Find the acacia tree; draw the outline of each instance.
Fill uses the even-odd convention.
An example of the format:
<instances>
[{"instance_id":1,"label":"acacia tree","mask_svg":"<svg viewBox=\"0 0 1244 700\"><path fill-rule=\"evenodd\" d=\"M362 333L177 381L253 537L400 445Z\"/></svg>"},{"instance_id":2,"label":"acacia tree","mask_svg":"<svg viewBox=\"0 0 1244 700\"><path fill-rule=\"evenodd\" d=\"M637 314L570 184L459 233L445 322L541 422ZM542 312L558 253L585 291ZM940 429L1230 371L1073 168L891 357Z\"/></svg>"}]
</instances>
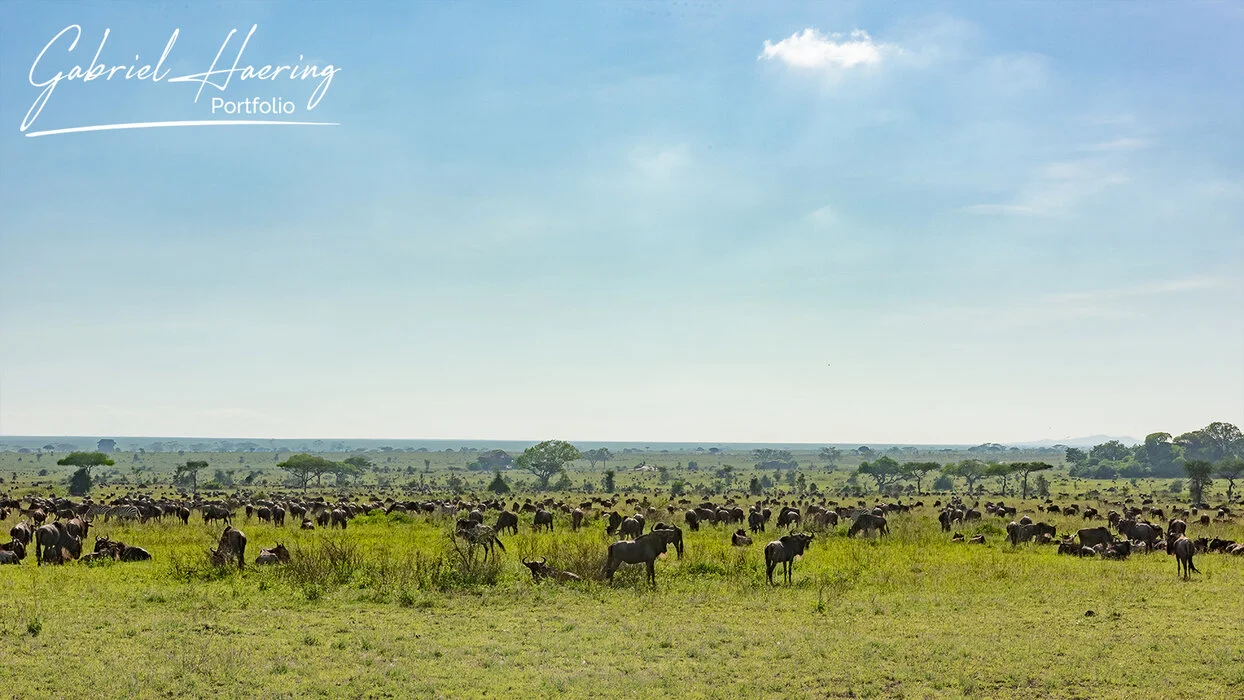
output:
<instances>
[{"instance_id":1,"label":"acacia tree","mask_svg":"<svg viewBox=\"0 0 1244 700\"><path fill-rule=\"evenodd\" d=\"M318 456L303 453L290 456L286 461L278 463L276 466L292 476L296 484L305 491L313 477L319 479L323 474L334 470L335 463Z\"/></svg>"},{"instance_id":2,"label":"acacia tree","mask_svg":"<svg viewBox=\"0 0 1244 700\"><path fill-rule=\"evenodd\" d=\"M614 457L608 448L597 448L583 452L582 457L588 460L591 467L594 468L599 461L607 465L608 461Z\"/></svg>"},{"instance_id":3,"label":"acacia tree","mask_svg":"<svg viewBox=\"0 0 1244 700\"><path fill-rule=\"evenodd\" d=\"M547 489L551 478L564 472L566 465L582 457L580 451L570 443L558 440L548 440L540 443L527 449L516 461L516 466L520 469L530 472L537 478L539 489Z\"/></svg>"},{"instance_id":4,"label":"acacia tree","mask_svg":"<svg viewBox=\"0 0 1244 700\"><path fill-rule=\"evenodd\" d=\"M57 462L58 465L78 467L70 479L69 494L79 496L84 495L89 491L93 483L92 470L97 467L115 465L114 461L102 452L73 452Z\"/></svg>"},{"instance_id":5,"label":"acacia tree","mask_svg":"<svg viewBox=\"0 0 1244 700\"><path fill-rule=\"evenodd\" d=\"M1198 504L1203 502L1204 489L1212 483L1211 475L1213 470L1211 463L1205 460L1191 460L1184 463L1184 467L1188 477L1188 485L1193 504Z\"/></svg>"},{"instance_id":6,"label":"acacia tree","mask_svg":"<svg viewBox=\"0 0 1244 700\"><path fill-rule=\"evenodd\" d=\"M832 470L836 463L841 458L841 453L839 449L835 447L822 447L818 453L819 458L825 461L829 470Z\"/></svg>"},{"instance_id":7,"label":"acacia tree","mask_svg":"<svg viewBox=\"0 0 1244 700\"><path fill-rule=\"evenodd\" d=\"M1244 458L1236 458L1227 460L1218 465L1217 476L1227 480L1228 485L1227 490L1227 499L1229 503L1232 499L1234 490L1234 481L1239 478L1244 474Z\"/></svg>"},{"instance_id":8,"label":"acacia tree","mask_svg":"<svg viewBox=\"0 0 1244 700\"><path fill-rule=\"evenodd\" d=\"M982 461L975 459L968 459L957 463L949 464L943 467L942 472L951 476L963 478L966 482L967 492L970 497L973 492L977 482L986 475L985 470L985 465Z\"/></svg>"},{"instance_id":9,"label":"acacia tree","mask_svg":"<svg viewBox=\"0 0 1244 700\"><path fill-rule=\"evenodd\" d=\"M177 466L174 473L174 479L175 483L183 483L188 479L191 484L191 492L197 492L197 476L198 472L208 467L210 463L202 460L191 460Z\"/></svg>"},{"instance_id":10,"label":"acacia tree","mask_svg":"<svg viewBox=\"0 0 1244 700\"><path fill-rule=\"evenodd\" d=\"M936 462L905 462L900 468L902 475L915 481L917 486L917 495L922 495L922 481L929 473L941 469L941 465Z\"/></svg>"},{"instance_id":11,"label":"acacia tree","mask_svg":"<svg viewBox=\"0 0 1244 700\"><path fill-rule=\"evenodd\" d=\"M879 492L883 493L886 486L889 485L902 476L899 464L889 456L883 456L874 461L861 463L857 470L858 474L869 476L873 479Z\"/></svg>"},{"instance_id":12,"label":"acacia tree","mask_svg":"<svg viewBox=\"0 0 1244 700\"><path fill-rule=\"evenodd\" d=\"M1014 465L1015 471L1021 475L1022 479L1021 483L1022 493L1022 499L1028 499L1028 477L1030 473L1048 470L1053 468L1053 465L1042 462L1025 462L1023 463L1018 463Z\"/></svg>"}]
</instances>

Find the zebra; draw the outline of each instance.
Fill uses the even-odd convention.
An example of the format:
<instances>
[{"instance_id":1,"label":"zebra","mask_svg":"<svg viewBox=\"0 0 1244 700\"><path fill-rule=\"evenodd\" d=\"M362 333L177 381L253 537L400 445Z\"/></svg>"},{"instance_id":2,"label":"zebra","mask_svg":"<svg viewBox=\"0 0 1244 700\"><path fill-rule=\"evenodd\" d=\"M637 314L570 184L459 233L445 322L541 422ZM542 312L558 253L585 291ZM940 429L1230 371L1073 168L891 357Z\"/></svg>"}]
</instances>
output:
<instances>
[{"instance_id":1,"label":"zebra","mask_svg":"<svg viewBox=\"0 0 1244 700\"><path fill-rule=\"evenodd\" d=\"M105 523L111 518L135 520L139 520L141 515L139 509L133 505L122 505L108 509L105 513Z\"/></svg>"},{"instance_id":2,"label":"zebra","mask_svg":"<svg viewBox=\"0 0 1244 700\"><path fill-rule=\"evenodd\" d=\"M89 520L101 515L106 515L112 507L106 504L101 504L91 503L88 507L83 515L84 518Z\"/></svg>"}]
</instances>

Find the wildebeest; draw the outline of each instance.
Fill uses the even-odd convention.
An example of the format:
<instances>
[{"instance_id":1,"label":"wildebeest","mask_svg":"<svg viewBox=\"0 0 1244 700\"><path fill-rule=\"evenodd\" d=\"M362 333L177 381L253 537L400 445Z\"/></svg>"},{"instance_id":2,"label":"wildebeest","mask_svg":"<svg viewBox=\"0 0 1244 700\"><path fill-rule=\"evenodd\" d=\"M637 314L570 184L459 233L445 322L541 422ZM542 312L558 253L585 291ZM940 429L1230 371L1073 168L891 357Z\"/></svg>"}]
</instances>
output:
<instances>
[{"instance_id":1,"label":"wildebeest","mask_svg":"<svg viewBox=\"0 0 1244 700\"><path fill-rule=\"evenodd\" d=\"M583 510L579 508L576 508L571 511L572 529L574 531L578 531L581 527L585 514Z\"/></svg>"},{"instance_id":2,"label":"wildebeest","mask_svg":"<svg viewBox=\"0 0 1244 700\"><path fill-rule=\"evenodd\" d=\"M985 545L986 541L983 534L979 534L972 537L968 542L970 544L976 544Z\"/></svg>"},{"instance_id":3,"label":"wildebeest","mask_svg":"<svg viewBox=\"0 0 1244 700\"><path fill-rule=\"evenodd\" d=\"M537 561L529 561L523 558L522 563L532 572L533 580L538 581L545 579L551 579L562 582L571 581L578 581L582 578L572 572L559 570L547 565L545 557Z\"/></svg>"},{"instance_id":4,"label":"wildebeest","mask_svg":"<svg viewBox=\"0 0 1244 700\"><path fill-rule=\"evenodd\" d=\"M287 548L279 542L276 546L270 549L261 549L260 554L255 561L255 565L268 565L282 563L288 563L290 560L290 554Z\"/></svg>"},{"instance_id":5,"label":"wildebeest","mask_svg":"<svg viewBox=\"0 0 1244 700\"><path fill-rule=\"evenodd\" d=\"M316 526L312 520L308 518L304 518L301 523L300 529L305 530L314 530Z\"/></svg>"},{"instance_id":6,"label":"wildebeest","mask_svg":"<svg viewBox=\"0 0 1244 700\"><path fill-rule=\"evenodd\" d=\"M606 534L613 535L617 533L623 521L622 516L615 511L611 511L605 514L606 520Z\"/></svg>"},{"instance_id":7,"label":"wildebeest","mask_svg":"<svg viewBox=\"0 0 1244 700\"><path fill-rule=\"evenodd\" d=\"M745 530L739 528L732 536L732 546L750 546L752 543L752 538L747 535Z\"/></svg>"},{"instance_id":8,"label":"wildebeest","mask_svg":"<svg viewBox=\"0 0 1244 700\"><path fill-rule=\"evenodd\" d=\"M692 531L699 531L700 516L693 510L687 510L684 514L684 519L688 527Z\"/></svg>"},{"instance_id":9,"label":"wildebeest","mask_svg":"<svg viewBox=\"0 0 1244 700\"><path fill-rule=\"evenodd\" d=\"M34 536L37 562L41 564L47 561L51 563L58 563L63 562L65 558L76 558L81 556L81 539L71 534L61 520L53 523L41 526L35 530Z\"/></svg>"},{"instance_id":10,"label":"wildebeest","mask_svg":"<svg viewBox=\"0 0 1244 700\"><path fill-rule=\"evenodd\" d=\"M788 506L784 506L779 513L777 521L777 527L782 528L792 528L798 526L802 520L802 516L798 509Z\"/></svg>"},{"instance_id":11,"label":"wildebeest","mask_svg":"<svg viewBox=\"0 0 1244 700\"><path fill-rule=\"evenodd\" d=\"M336 508L330 512L331 522L331 527L335 527L339 526L342 530L346 529L349 516L345 510L341 508Z\"/></svg>"},{"instance_id":12,"label":"wildebeest","mask_svg":"<svg viewBox=\"0 0 1244 700\"><path fill-rule=\"evenodd\" d=\"M181 506L177 508L176 513L177 517L181 520L184 525L188 524L189 519L191 512L189 508L185 506Z\"/></svg>"},{"instance_id":13,"label":"wildebeest","mask_svg":"<svg viewBox=\"0 0 1244 700\"><path fill-rule=\"evenodd\" d=\"M1172 519L1168 525L1168 534L1182 535L1186 534L1186 522L1181 519Z\"/></svg>"},{"instance_id":14,"label":"wildebeest","mask_svg":"<svg viewBox=\"0 0 1244 700\"><path fill-rule=\"evenodd\" d=\"M235 557L239 569L243 568L247 538L243 532L227 525L220 538L217 548L209 550L212 563L217 566L222 566Z\"/></svg>"},{"instance_id":15,"label":"wildebeest","mask_svg":"<svg viewBox=\"0 0 1244 700\"><path fill-rule=\"evenodd\" d=\"M18 564L26 557L26 549L24 543L17 540L13 540L8 543L0 545L0 564Z\"/></svg>"},{"instance_id":16,"label":"wildebeest","mask_svg":"<svg viewBox=\"0 0 1244 700\"><path fill-rule=\"evenodd\" d=\"M784 582L790 583L792 579L793 561L805 551L810 545L814 536L806 533L794 533L780 538L767 544L764 550L766 563L766 575L769 584L773 584L773 572L779 563L783 565Z\"/></svg>"},{"instance_id":17,"label":"wildebeest","mask_svg":"<svg viewBox=\"0 0 1244 700\"><path fill-rule=\"evenodd\" d=\"M1077 537L1082 547L1083 546L1091 547L1100 544L1107 546L1113 542L1114 538L1107 528L1103 527L1097 527L1095 528L1083 528L1077 531Z\"/></svg>"},{"instance_id":18,"label":"wildebeest","mask_svg":"<svg viewBox=\"0 0 1244 700\"><path fill-rule=\"evenodd\" d=\"M285 509L279 505L274 505L271 510L272 520L274 525L283 527L286 513Z\"/></svg>"},{"instance_id":19,"label":"wildebeest","mask_svg":"<svg viewBox=\"0 0 1244 700\"><path fill-rule=\"evenodd\" d=\"M533 531L539 531L545 529L549 532L553 532L553 513L547 510L541 509L534 514L533 527Z\"/></svg>"},{"instance_id":20,"label":"wildebeest","mask_svg":"<svg viewBox=\"0 0 1244 700\"><path fill-rule=\"evenodd\" d=\"M511 531L511 534L518 535L518 517L516 513L506 510L500 513L493 528L499 533L505 532L507 530Z\"/></svg>"},{"instance_id":21,"label":"wildebeest","mask_svg":"<svg viewBox=\"0 0 1244 700\"><path fill-rule=\"evenodd\" d=\"M858 533L862 533L866 535L875 530L881 535L888 535L888 525L885 517L874 515L870 513L861 513L855 519L848 532L848 538Z\"/></svg>"},{"instance_id":22,"label":"wildebeest","mask_svg":"<svg viewBox=\"0 0 1244 700\"><path fill-rule=\"evenodd\" d=\"M1008 539L1013 546L1030 541L1035 538L1044 535L1052 538L1056 536L1056 528L1052 525L1047 524L1043 522L1024 524L1012 521L1006 528Z\"/></svg>"},{"instance_id":23,"label":"wildebeest","mask_svg":"<svg viewBox=\"0 0 1244 700\"><path fill-rule=\"evenodd\" d=\"M1161 535L1161 531L1159 527L1151 524L1130 519L1125 519L1118 522L1117 529L1131 540L1145 543L1148 548L1152 548L1154 546Z\"/></svg>"},{"instance_id":24,"label":"wildebeest","mask_svg":"<svg viewBox=\"0 0 1244 700\"><path fill-rule=\"evenodd\" d=\"M637 515L635 516L626 518L622 520L619 530L619 535L625 539L635 539L643 533L644 525L644 521L643 516Z\"/></svg>"},{"instance_id":25,"label":"wildebeest","mask_svg":"<svg viewBox=\"0 0 1244 700\"><path fill-rule=\"evenodd\" d=\"M231 527L231 514L229 510L223 506L209 504L201 506L201 510L205 524L209 524L215 520L221 520Z\"/></svg>"},{"instance_id":26,"label":"wildebeest","mask_svg":"<svg viewBox=\"0 0 1244 700\"><path fill-rule=\"evenodd\" d=\"M1172 536L1168 536L1167 547L1168 554L1175 555L1177 562L1177 575L1181 574L1185 580L1189 578L1191 572L1200 573L1193 563L1193 556L1195 549L1191 540L1184 536Z\"/></svg>"},{"instance_id":27,"label":"wildebeest","mask_svg":"<svg viewBox=\"0 0 1244 700\"><path fill-rule=\"evenodd\" d=\"M27 520L18 523L11 528L9 533L12 540L19 541L25 545L30 543L33 538L34 533L34 529Z\"/></svg>"},{"instance_id":28,"label":"wildebeest","mask_svg":"<svg viewBox=\"0 0 1244 700\"><path fill-rule=\"evenodd\" d=\"M94 554L107 556L115 560L125 562L146 561L152 558L151 554L143 548L131 546L119 541L115 541L106 536L104 537L97 537L94 548Z\"/></svg>"},{"instance_id":29,"label":"wildebeest","mask_svg":"<svg viewBox=\"0 0 1244 700\"><path fill-rule=\"evenodd\" d=\"M620 541L610 544L607 551L607 559L604 571L607 580L611 581L616 570L622 563L633 564L645 564L647 569L647 579L655 587L655 560L667 551L668 540L658 530L650 533L638 536L634 541Z\"/></svg>"},{"instance_id":30,"label":"wildebeest","mask_svg":"<svg viewBox=\"0 0 1244 700\"><path fill-rule=\"evenodd\" d=\"M664 523L658 523L653 526L652 532L660 534L669 544L673 545L679 558L682 557L684 549L682 532L678 527Z\"/></svg>"},{"instance_id":31,"label":"wildebeest","mask_svg":"<svg viewBox=\"0 0 1244 700\"><path fill-rule=\"evenodd\" d=\"M765 520L761 512L754 510L748 514L748 525L752 533L760 532L764 532L765 528Z\"/></svg>"},{"instance_id":32,"label":"wildebeest","mask_svg":"<svg viewBox=\"0 0 1244 700\"><path fill-rule=\"evenodd\" d=\"M503 553L506 549L493 528L476 522L473 526L457 528L455 534L467 540L470 546L481 545L484 551L484 562L488 557L493 551L494 547L499 547Z\"/></svg>"}]
</instances>

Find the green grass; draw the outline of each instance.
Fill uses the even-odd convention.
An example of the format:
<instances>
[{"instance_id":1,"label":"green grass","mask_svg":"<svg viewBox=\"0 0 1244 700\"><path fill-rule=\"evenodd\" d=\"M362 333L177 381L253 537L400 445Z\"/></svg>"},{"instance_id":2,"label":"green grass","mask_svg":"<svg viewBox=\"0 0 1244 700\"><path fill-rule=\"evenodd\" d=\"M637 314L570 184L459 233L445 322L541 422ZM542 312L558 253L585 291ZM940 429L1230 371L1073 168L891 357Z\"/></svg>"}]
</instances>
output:
<instances>
[{"instance_id":1,"label":"green grass","mask_svg":"<svg viewBox=\"0 0 1244 700\"><path fill-rule=\"evenodd\" d=\"M1000 534L1004 521L992 518L962 532L986 534L986 547L950 543L928 511L892 518L892 536L882 540L849 540L839 531L817 533L812 549L795 566L794 585L770 587L764 581L762 535L750 549L731 548L728 527L687 534L687 556L657 562L658 589L647 587L640 567L624 567L612 587L596 580L608 539L595 519L577 534L559 517L555 535L532 533L527 515L517 536L503 537L508 551L492 565L464 564L448 538L450 523L417 518L369 518L342 532L239 523L250 539L245 571L210 569L203 558L220 529L172 524L105 525L93 530L150 550L155 561L101 566L0 567L0 694L15 697L56 696L78 687L97 697L387 697L567 696L1116 698L1151 697L1168 687L1190 697L1240 697L1244 692L1244 621L1240 616L1244 558L1200 554L1192 581L1178 580L1173 558L1157 553L1122 562L1058 557L1052 547L1008 547ZM520 558L547 555L549 563L591 578L577 585L533 584ZM260 548L280 541L295 553L289 567L260 569L249 564ZM1192 526L1192 535L1219 534L1244 540L1239 525ZM1053 517L1061 531L1084 526L1082 519Z\"/></svg>"}]
</instances>

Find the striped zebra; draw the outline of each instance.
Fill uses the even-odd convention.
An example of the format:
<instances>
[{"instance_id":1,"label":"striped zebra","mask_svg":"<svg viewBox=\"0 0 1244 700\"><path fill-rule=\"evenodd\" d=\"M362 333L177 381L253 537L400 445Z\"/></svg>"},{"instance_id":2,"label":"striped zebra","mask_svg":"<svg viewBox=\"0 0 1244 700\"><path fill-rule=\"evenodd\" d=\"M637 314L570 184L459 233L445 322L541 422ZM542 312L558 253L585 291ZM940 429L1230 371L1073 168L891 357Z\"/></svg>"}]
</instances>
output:
<instances>
[{"instance_id":1,"label":"striped zebra","mask_svg":"<svg viewBox=\"0 0 1244 700\"><path fill-rule=\"evenodd\" d=\"M105 513L105 523L111 518L137 520L140 518L140 513L138 508L133 505L122 505L110 508Z\"/></svg>"},{"instance_id":2,"label":"striped zebra","mask_svg":"<svg viewBox=\"0 0 1244 700\"><path fill-rule=\"evenodd\" d=\"M91 503L84 515L85 518L89 520L93 519L97 516L106 514L111 508L111 507L105 504L97 504Z\"/></svg>"}]
</instances>

